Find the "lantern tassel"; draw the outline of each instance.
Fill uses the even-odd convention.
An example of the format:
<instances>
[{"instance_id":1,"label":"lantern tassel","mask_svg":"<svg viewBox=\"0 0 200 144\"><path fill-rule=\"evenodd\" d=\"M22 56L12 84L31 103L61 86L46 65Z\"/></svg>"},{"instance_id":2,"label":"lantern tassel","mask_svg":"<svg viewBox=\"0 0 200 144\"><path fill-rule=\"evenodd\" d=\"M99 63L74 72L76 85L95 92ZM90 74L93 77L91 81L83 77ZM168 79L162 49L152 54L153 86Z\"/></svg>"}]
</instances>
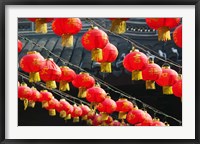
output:
<instances>
[{"instance_id":1,"label":"lantern tassel","mask_svg":"<svg viewBox=\"0 0 200 144\"><path fill-rule=\"evenodd\" d=\"M167 27L166 26L158 28L158 40L160 41L164 41L171 40L170 31L171 30Z\"/></svg>"},{"instance_id":2,"label":"lantern tassel","mask_svg":"<svg viewBox=\"0 0 200 144\"><path fill-rule=\"evenodd\" d=\"M25 98L24 101L24 110L26 110L28 106L28 99Z\"/></svg>"},{"instance_id":3,"label":"lantern tassel","mask_svg":"<svg viewBox=\"0 0 200 144\"><path fill-rule=\"evenodd\" d=\"M48 107L48 102L47 101L43 101L42 104L42 108L44 108Z\"/></svg>"},{"instance_id":4,"label":"lantern tassel","mask_svg":"<svg viewBox=\"0 0 200 144\"><path fill-rule=\"evenodd\" d=\"M40 77L39 72L30 72L29 75L29 82L37 82L41 81Z\"/></svg>"},{"instance_id":5,"label":"lantern tassel","mask_svg":"<svg viewBox=\"0 0 200 144\"><path fill-rule=\"evenodd\" d=\"M82 120L87 120L87 115L86 115L82 117Z\"/></svg>"},{"instance_id":6,"label":"lantern tassel","mask_svg":"<svg viewBox=\"0 0 200 144\"><path fill-rule=\"evenodd\" d=\"M61 110L59 115L61 118L65 118L66 116L66 111L62 110L62 112Z\"/></svg>"},{"instance_id":7,"label":"lantern tassel","mask_svg":"<svg viewBox=\"0 0 200 144\"><path fill-rule=\"evenodd\" d=\"M88 125L92 125L92 120L90 119L88 119L87 122Z\"/></svg>"},{"instance_id":8,"label":"lantern tassel","mask_svg":"<svg viewBox=\"0 0 200 144\"><path fill-rule=\"evenodd\" d=\"M65 47L72 47L73 45L73 35L69 34L63 34L62 37L62 46Z\"/></svg>"},{"instance_id":9,"label":"lantern tassel","mask_svg":"<svg viewBox=\"0 0 200 144\"><path fill-rule=\"evenodd\" d=\"M92 56L91 60L94 61L101 61L103 59L102 50L103 49L97 48L95 50L94 48L91 52L91 58Z\"/></svg>"},{"instance_id":10,"label":"lantern tassel","mask_svg":"<svg viewBox=\"0 0 200 144\"><path fill-rule=\"evenodd\" d=\"M56 110L54 109L50 109L49 111L49 115L52 116L56 116Z\"/></svg>"},{"instance_id":11,"label":"lantern tassel","mask_svg":"<svg viewBox=\"0 0 200 144\"><path fill-rule=\"evenodd\" d=\"M56 83L55 81L46 81L46 87L50 89L54 89L57 88Z\"/></svg>"},{"instance_id":12,"label":"lantern tassel","mask_svg":"<svg viewBox=\"0 0 200 144\"><path fill-rule=\"evenodd\" d=\"M71 119L71 114L66 114L66 117L64 119L65 121Z\"/></svg>"},{"instance_id":13,"label":"lantern tassel","mask_svg":"<svg viewBox=\"0 0 200 144\"><path fill-rule=\"evenodd\" d=\"M79 90L78 97L81 98L85 98L86 96L86 88L82 87L80 87Z\"/></svg>"},{"instance_id":14,"label":"lantern tassel","mask_svg":"<svg viewBox=\"0 0 200 144\"><path fill-rule=\"evenodd\" d=\"M132 80L141 80L142 78L142 72L138 70L134 70L133 72L132 70Z\"/></svg>"},{"instance_id":15,"label":"lantern tassel","mask_svg":"<svg viewBox=\"0 0 200 144\"><path fill-rule=\"evenodd\" d=\"M101 72L111 73L112 71L111 67L111 63L109 62L102 62L100 66L101 66Z\"/></svg>"},{"instance_id":16,"label":"lantern tassel","mask_svg":"<svg viewBox=\"0 0 200 144\"><path fill-rule=\"evenodd\" d=\"M146 80L146 89L156 89L155 86L155 81L151 80Z\"/></svg>"},{"instance_id":17,"label":"lantern tassel","mask_svg":"<svg viewBox=\"0 0 200 144\"><path fill-rule=\"evenodd\" d=\"M101 112L101 117L103 121L107 120L109 115L107 113L103 112Z\"/></svg>"},{"instance_id":18,"label":"lantern tassel","mask_svg":"<svg viewBox=\"0 0 200 144\"><path fill-rule=\"evenodd\" d=\"M74 117L73 120L74 124L75 123L79 122L79 117Z\"/></svg>"},{"instance_id":19,"label":"lantern tassel","mask_svg":"<svg viewBox=\"0 0 200 144\"><path fill-rule=\"evenodd\" d=\"M28 102L28 107L30 107L34 108L35 106L35 101L31 100Z\"/></svg>"},{"instance_id":20,"label":"lantern tassel","mask_svg":"<svg viewBox=\"0 0 200 144\"><path fill-rule=\"evenodd\" d=\"M172 87L173 86L163 86L163 94L169 95L173 94Z\"/></svg>"},{"instance_id":21,"label":"lantern tassel","mask_svg":"<svg viewBox=\"0 0 200 144\"><path fill-rule=\"evenodd\" d=\"M69 83L66 81L60 81L59 86L59 90L62 91L70 91Z\"/></svg>"},{"instance_id":22,"label":"lantern tassel","mask_svg":"<svg viewBox=\"0 0 200 144\"><path fill-rule=\"evenodd\" d=\"M118 34L122 34L126 32L126 21L119 19L115 19L117 20L112 20L111 30L110 28L110 30L115 33Z\"/></svg>"},{"instance_id":23,"label":"lantern tassel","mask_svg":"<svg viewBox=\"0 0 200 144\"><path fill-rule=\"evenodd\" d=\"M36 33L40 33L40 32L44 34L47 33L47 24L45 19L41 18L37 19L36 18L35 25L35 31Z\"/></svg>"},{"instance_id":24,"label":"lantern tassel","mask_svg":"<svg viewBox=\"0 0 200 144\"><path fill-rule=\"evenodd\" d=\"M126 119L127 114L125 113L127 112L119 112L118 117L118 118L124 120L122 119Z\"/></svg>"}]
</instances>

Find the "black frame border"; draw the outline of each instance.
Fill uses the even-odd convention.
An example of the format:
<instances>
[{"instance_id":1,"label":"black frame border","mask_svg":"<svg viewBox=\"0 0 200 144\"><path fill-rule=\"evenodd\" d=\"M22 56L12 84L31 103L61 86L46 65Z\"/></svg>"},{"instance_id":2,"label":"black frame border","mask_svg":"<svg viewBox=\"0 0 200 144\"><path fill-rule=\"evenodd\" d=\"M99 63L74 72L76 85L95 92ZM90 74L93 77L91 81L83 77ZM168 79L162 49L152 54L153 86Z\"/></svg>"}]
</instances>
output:
<instances>
[{"instance_id":1,"label":"black frame border","mask_svg":"<svg viewBox=\"0 0 200 144\"><path fill-rule=\"evenodd\" d=\"M0 22L1 27L0 28L0 42L1 46L0 51L0 60L1 58L0 67L0 90L1 94L0 99L0 143L14 143L18 144L29 143L33 143L42 144L47 143L51 144L56 143L69 143L73 144L78 143L94 143L98 144L103 143L121 143L128 144L128 143L135 144L133 143L140 144L146 144L144 143L153 144L162 144L160 143L167 144L200 144L199 132L200 128L199 123L200 120L199 115L199 94L200 96L198 85L199 87L199 78L200 66L198 66L200 63L200 39L199 41L200 35L200 0L162 0L122 0L124 1L118 0L113 1L111 0L55 0L0 0L0 7L1 11ZM119 5L195 5L195 139L172 139L174 140L166 139L122 139L118 140L112 139L99 139L101 140L93 139L83 140L79 139L79 140L66 139L66 140L62 139L56 140L57 139L52 140L48 139L31 139L27 140L21 139L5 139L5 88L6 90L5 83L5 26L5 9L6 5L58 5L63 5Z\"/></svg>"}]
</instances>

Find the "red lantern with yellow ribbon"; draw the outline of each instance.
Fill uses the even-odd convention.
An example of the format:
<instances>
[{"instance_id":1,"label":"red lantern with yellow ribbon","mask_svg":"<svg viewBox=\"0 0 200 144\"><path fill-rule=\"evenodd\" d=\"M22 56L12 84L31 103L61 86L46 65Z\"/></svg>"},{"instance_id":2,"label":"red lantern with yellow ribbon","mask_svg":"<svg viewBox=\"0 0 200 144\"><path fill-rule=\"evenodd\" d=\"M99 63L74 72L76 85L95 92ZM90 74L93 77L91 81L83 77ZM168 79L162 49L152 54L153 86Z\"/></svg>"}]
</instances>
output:
<instances>
[{"instance_id":1,"label":"red lantern with yellow ribbon","mask_svg":"<svg viewBox=\"0 0 200 144\"><path fill-rule=\"evenodd\" d=\"M23 45L21 41L19 39L18 41L18 53L21 52Z\"/></svg>"},{"instance_id":2,"label":"red lantern with yellow ribbon","mask_svg":"<svg viewBox=\"0 0 200 144\"><path fill-rule=\"evenodd\" d=\"M97 107L98 111L101 112L102 118L102 120L107 120L109 115L110 114L114 112L115 111L116 111L117 106L115 101L113 100L109 97L109 96L105 98L105 100L98 104Z\"/></svg>"},{"instance_id":3,"label":"red lantern with yellow ribbon","mask_svg":"<svg viewBox=\"0 0 200 144\"><path fill-rule=\"evenodd\" d=\"M165 123L162 122L158 119L153 119L152 124L151 122L151 126L166 126Z\"/></svg>"},{"instance_id":4,"label":"red lantern with yellow ribbon","mask_svg":"<svg viewBox=\"0 0 200 144\"><path fill-rule=\"evenodd\" d=\"M56 109L57 109L59 105L59 101L55 98L52 98L52 99L48 101L48 106L44 108L47 109L49 112L50 117L51 116L55 116L56 114Z\"/></svg>"},{"instance_id":5,"label":"red lantern with yellow ribbon","mask_svg":"<svg viewBox=\"0 0 200 144\"><path fill-rule=\"evenodd\" d=\"M132 110L128 112L126 119L130 124L135 125L135 124L142 123L145 119L145 112L139 109L135 108L133 109Z\"/></svg>"},{"instance_id":6,"label":"red lantern with yellow ribbon","mask_svg":"<svg viewBox=\"0 0 200 144\"><path fill-rule=\"evenodd\" d=\"M89 88L93 87L95 85L95 81L94 78L89 75L89 73L87 73L81 72L80 74L76 75L75 79L72 81L73 86L78 87L76 88L80 88L79 89L78 97L81 98L85 98L86 96L86 90Z\"/></svg>"},{"instance_id":7,"label":"red lantern with yellow ribbon","mask_svg":"<svg viewBox=\"0 0 200 144\"><path fill-rule=\"evenodd\" d=\"M54 18L29 18L27 19L35 23L35 32L38 33L43 33L43 34L47 33L47 23L52 21Z\"/></svg>"},{"instance_id":8,"label":"red lantern with yellow ribbon","mask_svg":"<svg viewBox=\"0 0 200 144\"><path fill-rule=\"evenodd\" d=\"M40 102L42 102L42 108L48 107L48 101L49 101L53 98L54 98L53 94L52 93L47 91L48 90L42 90L40 91L41 97L37 100Z\"/></svg>"},{"instance_id":9,"label":"red lantern with yellow ribbon","mask_svg":"<svg viewBox=\"0 0 200 144\"><path fill-rule=\"evenodd\" d=\"M142 76L144 81L145 79L146 83L146 89L155 89L155 80L156 80L161 76L162 72L162 70L160 66L156 64L155 64L153 60L149 59L149 63L146 67L146 68L142 70Z\"/></svg>"},{"instance_id":10,"label":"red lantern with yellow ribbon","mask_svg":"<svg viewBox=\"0 0 200 144\"><path fill-rule=\"evenodd\" d=\"M110 126L121 126L121 124L118 120L114 120L114 121L110 123Z\"/></svg>"},{"instance_id":11,"label":"red lantern with yellow ribbon","mask_svg":"<svg viewBox=\"0 0 200 144\"><path fill-rule=\"evenodd\" d=\"M180 25L174 30L173 35L173 39L176 45L180 48L182 48L182 24Z\"/></svg>"},{"instance_id":12,"label":"red lantern with yellow ribbon","mask_svg":"<svg viewBox=\"0 0 200 144\"><path fill-rule=\"evenodd\" d=\"M73 45L73 35L77 34L82 28L82 23L80 19L78 18L56 18L52 23L52 29L56 35L61 36L62 38L62 46L68 47L72 47Z\"/></svg>"},{"instance_id":13,"label":"red lantern with yellow ribbon","mask_svg":"<svg viewBox=\"0 0 200 144\"><path fill-rule=\"evenodd\" d=\"M179 24L181 20L181 18L146 18L146 22L149 27L158 31L158 40L160 41L164 41L171 40L170 31L170 29L174 28L179 25Z\"/></svg>"},{"instance_id":14,"label":"red lantern with yellow ribbon","mask_svg":"<svg viewBox=\"0 0 200 144\"><path fill-rule=\"evenodd\" d=\"M24 110L26 110L28 106L28 100L32 95L32 90L28 87L26 83L21 83L20 87L19 85L18 88L18 98L21 98L19 99L24 101Z\"/></svg>"},{"instance_id":15,"label":"red lantern with yellow ribbon","mask_svg":"<svg viewBox=\"0 0 200 144\"><path fill-rule=\"evenodd\" d=\"M162 73L160 77L160 79L159 77L156 81L156 83L159 85L163 87L163 94L167 94L168 95L173 94L172 87L178 80L178 73L175 71L169 68L171 67L168 65L163 65L162 68Z\"/></svg>"},{"instance_id":16,"label":"red lantern with yellow ribbon","mask_svg":"<svg viewBox=\"0 0 200 144\"><path fill-rule=\"evenodd\" d=\"M92 110L86 105L81 104L80 107L82 110L82 116L81 114L82 120L87 120L88 118L88 113Z\"/></svg>"},{"instance_id":17,"label":"red lantern with yellow ribbon","mask_svg":"<svg viewBox=\"0 0 200 144\"><path fill-rule=\"evenodd\" d=\"M59 105L56 110L58 110L56 111L60 113L60 117L66 119L64 120L68 120L71 119L71 115L74 109L74 107L68 102L64 99L60 99L59 104Z\"/></svg>"},{"instance_id":18,"label":"red lantern with yellow ribbon","mask_svg":"<svg viewBox=\"0 0 200 144\"><path fill-rule=\"evenodd\" d=\"M98 126L102 124L103 122L101 114L97 114L93 117L95 118L92 120L92 125L94 126Z\"/></svg>"},{"instance_id":19,"label":"red lantern with yellow ribbon","mask_svg":"<svg viewBox=\"0 0 200 144\"><path fill-rule=\"evenodd\" d=\"M60 68L62 73L59 79L59 90L62 91L67 91L65 90L69 91L70 90L69 83L70 82L72 82L76 76L76 74L73 70L66 66L61 66Z\"/></svg>"},{"instance_id":20,"label":"red lantern with yellow ribbon","mask_svg":"<svg viewBox=\"0 0 200 144\"><path fill-rule=\"evenodd\" d=\"M130 53L126 55L123 61L124 68L129 71L132 72L132 80L141 80L142 78L142 70L146 67L148 63L148 59L147 56L138 50L133 49Z\"/></svg>"},{"instance_id":21,"label":"red lantern with yellow ribbon","mask_svg":"<svg viewBox=\"0 0 200 144\"><path fill-rule=\"evenodd\" d=\"M56 83L55 81L60 78L61 74L62 74L60 69L53 60L52 58L50 58L46 59L43 63L43 66L40 72L39 73L41 78L45 83L46 81L46 87L52 89L57 88Z\"/></svg>"},{"instance_id":22,"label":"red lantern with yellow ribbon","mask_svg":"<svg viewBox=\"0 0 200 144\"><path fill-rule=\"evenodd\" d=\"M40 92L34 87L32 87L31 90L32 90L32 94L28 99L29 101L28 106L34 108L35 106L35 102L39 101L39 100L41 96Z\"/></svg>"},{"instance_id":23,"label":"red lantern with yellow ribbon","mask_svg":"<svg viewBox=\"0 0 200 144\"><path fill-rule=\"evenodd\" d=\"M183 98L182 97L182 77L180 74L178 80L172 87L173 94L177 97Z\"/></svg>"},{"instance_id":24,"label":"red lantern with yellow ribbon","mask_svg":"<svg viewBox=\"0 0 200 144\"><path fill-rule=\"evenodd\" d=\"M109 42L108 37L108 36L105 32L101 30L96 27L95 27L91 29L86 32L82 37L81 42L83 46L86 50L91 51L91 54L92 58L90 58L94 61L99 61L103 59L102 50L107 44Z\"/></svg>"},{"instance_id":25,"label":"red lantern with yellow ribbon","mask_svg":"<svg viewBox=\"0 0 200 144\"><path fill-rule=\"evenodd\" d=\"M100 62L101 70L101 72L111 73L112 71L111 66L111 62L114 62L116 59L118 55L118 51L117 49L113 44L109 43L103 48L102 53L103 55L103 59L97 62Z\"/></svg>"},{"instance_id":26,"label":"red lantern with yellow ribbon","mask_svg":"<svg viewBox=\"0 0 200 144\"><path fill-rule=\"evenodd\" d=\"M26 54L28 55L23 56L20 61L20 68L25 72L29 73L29 82L36 82L40 81L40 77L39 72L43 66L43 62L44 60L43 56L39 53L35 51L31 51Z\"/></svg>"},{"instance_id":27,"label":"red lantern with yellow ribbon","mask_svg":"<svg viewBox=\"0 0 200 144\"><path fill-rule=\"evenodd\" d=\"M145 113L145 117L144 121L143 121L140 123L139 124L135 124L135 126L151 126L151 125L153 121L152 117L151 116L151 115L146 112Z\"/></svg>"},{"instance_id":28,"label":"red lantern with yellow ribbon","mask_svg":"<svg viewBox=\"0 0 200 144\"><path fill-rule=\"evenodd\" d=\"M115 33L118 34L122 34L126 32L126 21L130 18L110 18L108 19L112 21L112 22L110 30Z\"/></svg>"},{"instance_id":29,"label":"red lantern with yellow ribbon","mask_svg":"<svg viewBox=\"0 0 200 144\"><path fill-rule=\"evenodd\" d=\"M79 106L78 107L75 103L73 107L74 108L72 114L71 115L73 118L73 122L79 122L79 118L82 114L82 110Z\"/></svg>"}]
</instances>

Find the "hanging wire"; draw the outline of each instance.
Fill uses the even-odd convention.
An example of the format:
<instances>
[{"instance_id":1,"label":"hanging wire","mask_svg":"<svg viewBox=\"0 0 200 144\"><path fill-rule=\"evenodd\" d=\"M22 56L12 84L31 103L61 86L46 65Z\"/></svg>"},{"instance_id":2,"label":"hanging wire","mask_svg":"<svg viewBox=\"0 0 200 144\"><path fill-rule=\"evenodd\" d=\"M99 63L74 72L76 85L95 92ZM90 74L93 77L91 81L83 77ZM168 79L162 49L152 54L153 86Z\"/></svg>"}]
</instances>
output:
<instances>
[{"instance_id":1,"label":"hanging wire","mask_svg":"<svg viewBox=\"0 0 200 144\"><path fill-rule=\"evenodd\" d=\"M169 59L166 60L161 58L158 53L151 49L137 42L136 41L129 38L123 35L123 36L110 31L110 30L107 29L101 26L100 24L89 18L86 18L86 19L91 25L95 25L102 29L103 30L107 32L111 33L111 34L121 38L132 44L133 46L142 50L145 52L149 52L149 51L155 54L154 57L155 57L160 60L164 62L166 62L177 67L182 69L182 66L181 65L176 63Z\"/></svg>"},{"instance_id":2,"label":"hanging wire","mask_svg":"<svg viewBox=\"0 0 200 144\"><path fill-rule=\"evenodd\" d=\"M55 54L49 50L45 47L40 45L33 41L27 38L22 35L17 35L21 38L32 43L38 47L45 49L47 51L59 59L64 63L76 68L83 72L87 72L88 73L98 82L104 86L112 91L129 99L131 99L141 103L142 104L143 104L147 107L153 111L162 115L166 117L170 118L174 120L180 124L182 123L181 121L171 116L166 114L149 105L134 97L126 93L110 84L96 77L89 72L76 65L75 65L64 59Z\"/></svg>"}]
</instances>

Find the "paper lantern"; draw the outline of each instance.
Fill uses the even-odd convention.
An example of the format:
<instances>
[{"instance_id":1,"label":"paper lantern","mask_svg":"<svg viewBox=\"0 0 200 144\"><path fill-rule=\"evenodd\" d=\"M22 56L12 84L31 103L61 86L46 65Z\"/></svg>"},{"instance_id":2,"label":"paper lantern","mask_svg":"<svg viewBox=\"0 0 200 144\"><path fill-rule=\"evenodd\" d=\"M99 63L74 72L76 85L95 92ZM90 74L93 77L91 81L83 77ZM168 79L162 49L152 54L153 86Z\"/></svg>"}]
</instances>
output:
<instances>
[{"instance_id":1,"label":"paper lantern","mask_svg":"<svg viewBox=\"0 0 200 144\"><path fill-rule=\"evenodd\" d=\"M153 123L152 121L151 126L166 126L165 123L162 122L158 119L153 119Z\"/></svg>"},{"instance_id":2,"label":"paper lantern","mask_svg":"<svg viewBox=\"0 0 200 144\"><path fill-rule=\"evenodd\" d=\"M26 54L28 55L23 56L20 61L20 68L25 72L29 73L29 82L38 82L40 81L40 77L39 72L43 66L43 62L44 60L43 56L39 55L41 54L35 51L31 51Z\"/></svg>"},{"instance_id":3,"label":"paper lantern","mask_svg":"<svg viewBox=\"0 0 200 144\"><path fill-rule=\"evenodd\" d=\"M182 97L182 77L183 76L179 75L178 80L172 87L173 94L177 97L183 98Z\"/></svg>"},{"instance_id":4,"label":"paper lantern","mask_svg":"<svg viewBox=\"0 0 200 144\"><path fill-rule=\"evenodd\" d=\"M69 83L70 82L72 82L76 76L76 74L73 70L66 66L61 66L60 68L62 73L58 81L59 81L59 90L62 91L68 91L70 90Z\"/></svg>"},{"instance_id":5,"label":"paper lantern","mask_svg":"<svg viewBox=\"0 0 200 144\"><path fill-rule=\"evenodd\" d=\"M153 121L152 117L151 116L151 115L146 112L145 113L145 117L144 121L141 122L141 123L134 125L137 126L151 126Z\"/></svg>"},{"instance_id":6,"label":"paper lantern","mask_svg":"<svg viewBox=\"0 0 200 144\"><path fill-rule=\"evenodd\" d=\"M52 93L47 91L48 90L42 90L40 91L41 97L37 100L40 102L42 102L42 108L48 107L48 101L49 101L53 98L54 98Z\"/></svg>"},{"instance_id":7,"label":"paper lantern","mask_svg":"<svg viewBox=\"0 0 200 144\"><path fill-rule=\"evenodd\" d=\"M116 111L118 111L119 112L118 117L118 118L123 120L126 119L127 112L131 111L133 108L133 104L131 102L124 98L122 100L122 98L116 101L116 103L117 106Z\"/></svg>"},{"instance_id":8,"label":"paper lantern","mask_svg":"<svg viewBox=\"0 0 200 144\"><path fill-rule=\"evenodd\" d=\"M79 122L79 118L82 114L82 109L78 106L76 104L72 107L74 108L72 113L71 116L73 117L73 121L74 123Z\"/></svg>"},{"instance_id":9,"label":"paper lantern","mask_svg":"<svg viewBox=\"0 0 200 144\"><path fill-rule=\"evenodd\" d=\"M21 41L19 39L18 41L18 53L21 52L23 45Z\"/></svg>"},{"instance_id":10,"label":"paper lantern","mask_svg":"<svg viewBox=\"0 0 200 144\"><path fill-rule=\"evenodd\" d=\"M106 46L109 41L108 39L108 35L103 31L95 27L96 28L93 28L87 31L82 37L81 42L83 46L86 50L91 51L91 56L92 56L91 60L95 61L99 61L102 60L103 56L102 53L102 49Z\"/></svg>"},{"instance_id":11,"label":"paper lantern","mask_svg":"<svg viewBox=\"0 0 200 144\"><path fill-rule=\"evenodd\" d=\"M149 27L158 31L158 40L160 41L164 41L171 40L170 31L170 29L175 28L180 23L181 19L182 18L146 18L146 22Z\"/></svg>"},{"instance_id":12,"label":"paper lantern","mask_svg":"<svg viewBox=\"0 0 200 144\"><path fill-rule=\"evenodd\" d=\"M46 81L46 87L50 89L52 89L57 88L56 83L55 81L60 78L61 74L62 74L60 69L53 60L52 58L50 58L46 59L43 63L43 66L40 72L39 73L41 78L45 83Z\"/></svg>"},{"instance_id":13,"label":"paper lantern","mask_svg":"<svg viewBox=\"0 0 200 144\"><path fill-rule=\"evenodd\" d=\"M92 125L94 126L98 126L102 124L103 122L101 114L97 114L93 117L95 118L92 120Z\"/></svg>"},{"instance_id":14,"label":"paper lantern","mask_svg":"<svg viewBox=\"0 0 200 144\"><path fill-rule=\"evenodd\" d=\"M144 81L145 79L146 85L146 89L155 89L155 79L156 81L159 77L160 79L161 73L162 75L162 70L160 66L156 64L155 64L153 60L149 60L149 64L147 65L145 69L142 70L142 76Z\"/></svg>"},{"instance_id":15,"label":"paper lantern","mask_svg":"<svg viewBox=\"0 0 200 144\"><path fill-rule=\"evenodd\" d=\"M175 71L171 69L170 70L170 66L163 66L162 69L162 73L159 79L156 80L156 83L161 86L163 87L163 94L164 94L168 95L173 94L172 87L178 80L178 73Z\"/></svg>"},{"instance_id":16,"label":"paper lantern","mask_svg":"<svg viewBox=\"0 0 200 144\"><path fill-rule=\"evenodd\" d=\"M76 86L74 87L79 88L79 90L78 97L81 98L85 98L86 96L86 90L89 88L93 87L95 85L95 81L94 78L89 75L89 73L87 73L81 72L80 74L76 75L75 79L72 81L73 86Z\"/></svg>"},{"instance_id":17,"label":"paper lantern","mask_svg":"<svg viewBox=\"0 0 200 144\"><path fill-rule=\"evenodd\" d=\"M112 22L110 30L115 33L118 34L122 34L126 32L126 21L130 18L110 18L108 19L112 21Z\"/></svg>"},{"instance_id":18,"label":"paper lantern","mask_svg":"<svg viewBox=\"0 0 200 144\"><path fill-rule=\"evenodd\" d=\"M146 55L141 52L138 51L140 50L134 50L136 49L132 50L129 54L128 53L125 57L123 61L124 68L129 71L132 72L132 80L141 80L142 78L142 70L146 67L148 63L148 59Z\"/></svg>"},{"instance_id":19,"label":"paper lantern","mask_svg":"<svg viewBox=\"0 0 200 144\"><path fill-rule=\"evenodd\" d=\"M113 120L115 121L111 122L110 126L121 126L121 123L117 120Z\"/></svg>"},{"instance_id":20,"label":"paper lantern","mask_svg":"<svg viewBox=\"0 0 200 144\"><path fill-rule=\"evenodd\" d=\"M88 118L88 113L92 110L86 105L81 104L80 107L82 110L82 116L81 114L82 120L87 120Z\"/></svg>"},{"instance_id":21,"label":"paper lantern","mask_svg":"<svg viewBox=\"0 0 200 144\"><path fill-rule=\"evenodd\" d=\"M73 45L73 35L77 34L82 28L82 23L80 19L78 18L56 18L52 23L52 29L56 35L61 36L62 38L62 46L68 47L72 47Z\"/></svg>"},{"instance_id":22,"label":"paper lantern","mask_svg":"<svg viewBox=\"0 0 200 144\"><path fill-rule=\"evenodd\" d=\"M116 59L118 55L118 51L117 49L113 44L109 43L103 48L102 52L103 56L102 60L98 61L99 63L100 61L101 71L102 72L111 73L112 71L111 66L111 62L114 62Z\"/></svg>"},{"instance_id":23,"label":"paper lantern","mask_svg":"<svg viewBox=\"0 0 200 144\"><path fill-rule=\"evenodd\" d=\"M40 92L38 91L37 90L35 87L31 87L32 93L32 94L28 99L29 101L28 106L34 108L35 106L35 102L39 101L39 100L41 96Z\"/></svg>"},{"instance_id":24,"label":"paper lantern","mask_svg":"<svg viewBox=\"0 0 200 144\"><path fill-rule=\"evenodd\" d=\"M44 108L46 108L49 112L49 115L52 116L56 116L56 110L59 105L59 101L55 98L52 98L52 99L48 101L48 106Z\"/></svg>"},{"instance_id":25,"label":"paper lantern","mask_svg":"<svg viewBox=\"0 0 200 144\"><path fill-rule=\"evenodd\" d=\"M35 23L35 32L38 33L43 33L43 34L47 33L47 23L52 21L54 19L52 18L29 18L27 19Z\"/></svg>"},{"instance_id":26,"label":"paper lantern","mask_svg":"<svg viewBox=\"0 0 200 144\"><path fill-rule=\"evenodd\" d=\"M140 123L142 123L145 119L145 112L139 109L134 109L130 111L129 111L127 115L126 119L130 124L134 125Z\"/></svg>"},{"instance_id":27,"label":"paper lantern","mask_svg":"<svg viewBox=\"0 0 200 144\"><path fill-rule=\"evenodd\" d=\"M105 126L109 125L113 122L113 118L110 116L108 116L108 119L104 121L103 121L102 125Z\"/></svg>"},{"instance_id":28,"label":"paper lantern","mask_svg":"<svg viewBox=\"0 0 200 144\"><path fill-rule=\"evenodd\" d=\"M59 104L59 105L56 110L58 110L56 111L60 113L60 117L66 119L64 120L68 120L71 119L71 115L74 109L74 107L68 102L64 99L60 99Z\"/></svg>"},{"instance_id":29,"label":"paper lantern","mask_svg":"<svg viewBox=\"0 0 200 144\"><path fill-rule=\"evenodd\" d=\"M107 120L108 119L108 115L114 112L115 111L116 111L117 106L115 101L110 98L111 97L106 97L105 100L98 104L97 107L98 111L101 112L102 118L102 120Z\"/></svg>"},{"instance_id":30,"label":"paper lantern","mask_svg":"<svg viewBox=\"0 0 200 144\"><path fill-rule=\"evenodd\" d=\"M180 25L174 30L173 35L173 39L176 45L180 48L182 48L182 25Z\"/></svg>"}]
</instances>

